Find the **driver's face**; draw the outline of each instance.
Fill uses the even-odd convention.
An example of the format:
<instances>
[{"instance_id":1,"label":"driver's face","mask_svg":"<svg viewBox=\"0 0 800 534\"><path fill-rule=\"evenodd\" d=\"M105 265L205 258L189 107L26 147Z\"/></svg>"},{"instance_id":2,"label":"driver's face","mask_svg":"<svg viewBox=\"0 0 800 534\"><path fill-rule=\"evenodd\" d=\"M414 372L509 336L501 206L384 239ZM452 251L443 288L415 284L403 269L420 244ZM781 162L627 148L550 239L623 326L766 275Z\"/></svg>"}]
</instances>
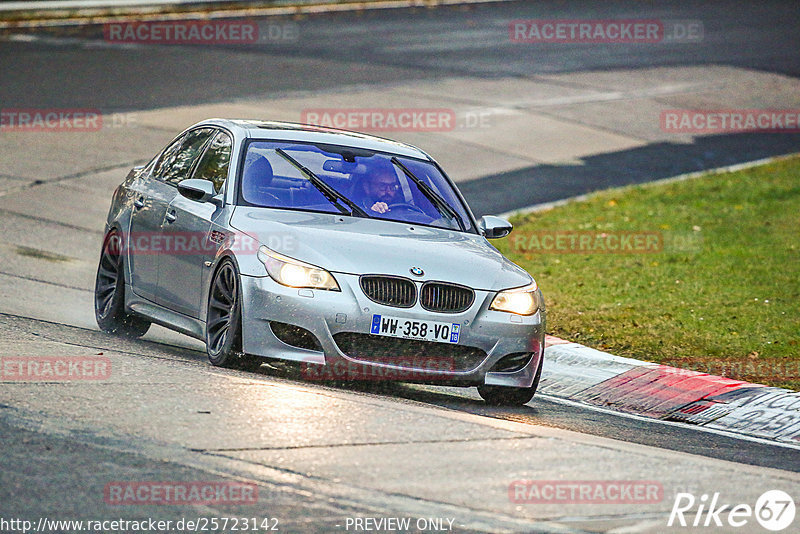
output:
<instances>
[{"instance_id":1,"label":"driver's face","mask_svg":"<svg viewBox=\"0 0 800 534\"><path fill-rule=\"evenodd\" d=\"M367 187L371 196L378 201L389 202L395 198L398 186L395 177L385 174L375 177L369 181Z\"/></svg>"}]
</instances>

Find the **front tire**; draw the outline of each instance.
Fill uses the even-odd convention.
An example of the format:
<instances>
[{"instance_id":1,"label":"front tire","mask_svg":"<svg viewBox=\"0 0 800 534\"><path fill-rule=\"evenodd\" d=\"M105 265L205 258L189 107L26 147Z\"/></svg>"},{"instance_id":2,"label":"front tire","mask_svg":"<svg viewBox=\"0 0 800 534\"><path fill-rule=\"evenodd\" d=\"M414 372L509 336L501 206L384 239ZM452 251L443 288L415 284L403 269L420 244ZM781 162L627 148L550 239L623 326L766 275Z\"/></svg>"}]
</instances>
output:
<instances>
[{"instance_id":1,"label":"front tire","mask_svg":"<svg viewBox=\"0 0 800 534\"><path fill-rule=\"evenodd\" d=\"M531 401L538 387L543 367L544 355L542 354L533 383L530 387L525 388L521 388L498 386L488 386L486 385L478 386L478 392L487 404L498 406L522 406Z\"/></svg>"},{"instance_id":2,"label":"front tire","mask_svg":"<svg viewBox=\"0 0 800 534\"><path fill-rule=\"evenodd\" d=\"M94 304L96 321L100 329L105 332L135 338L143 336L148 330L150 326L149 322L140 317L127 313L125 309L125 281L121 249L122 240L117 232L113 230L106 235L104 240L97 272L94 295Z\"/></svg>"},{"instance_id":3,"label":"front tire","mask_svg":"<svg viewBox=\"0 0 800 534\"><path fill-rule=\"evenodd\" d=\"M209 293L209 298L206 322L206 343L209 360L212 365L221 367L248 370L256 370L262 364L263 359L243 354L242 349L241 293L238 273L233 263L229 260L224 259L214 276Z\"/></svg>"}]
</instances>

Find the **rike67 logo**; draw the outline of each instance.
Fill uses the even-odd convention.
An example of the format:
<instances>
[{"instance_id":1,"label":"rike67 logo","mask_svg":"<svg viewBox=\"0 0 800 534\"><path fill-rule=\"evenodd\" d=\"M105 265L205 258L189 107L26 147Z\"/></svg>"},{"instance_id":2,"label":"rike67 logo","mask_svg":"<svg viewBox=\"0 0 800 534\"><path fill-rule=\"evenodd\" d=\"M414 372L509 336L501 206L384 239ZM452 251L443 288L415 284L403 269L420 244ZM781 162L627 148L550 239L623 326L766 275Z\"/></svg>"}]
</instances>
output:
<instances>
[{"instance_id":1,"label":"rike67 logo","mask_svg":"<svg viewBox=\"0 0 800 534\"><path fill-rule=\"evenodd\" d=\"M720 493L714 493L710 500L708 494L702 494L698 501L692 493L678 493L667 523L668 527L720 527L727 526L736 528L750 526L745 530L752 531L753 519L765 529L772 531L781 531L792 525L795 517L796 508L793 498L785 492L780 490L771 490L764 493L757 499L754 507L743 503L735 505L720 503Z\"/></svg>"}]
</instances>

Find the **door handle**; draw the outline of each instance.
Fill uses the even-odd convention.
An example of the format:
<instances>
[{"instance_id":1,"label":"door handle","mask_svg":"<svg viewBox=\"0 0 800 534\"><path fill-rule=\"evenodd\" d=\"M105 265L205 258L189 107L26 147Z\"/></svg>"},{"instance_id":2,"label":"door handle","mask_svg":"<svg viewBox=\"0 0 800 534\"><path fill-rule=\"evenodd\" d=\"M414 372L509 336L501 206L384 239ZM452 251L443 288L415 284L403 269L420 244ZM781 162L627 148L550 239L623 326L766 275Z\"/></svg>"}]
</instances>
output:
<instances>
[{"instance_id":1,"label":"door handle","mask_svg":"<svg viewBox=\"0 0 800 534\"><path fill-rule=\"evenodd\" d=\"M175 211L168 211L165 216L165 218L166 222L171 224L172 223L177 219L177 216Z\"/></svg>"},{"instance_id":2,"label":"door handle","mask_svg":"<svg viewBox=\"0 0 800 534\"><path fill-rule=\"evenodd\" d=\"M136 209L140 209L144 207L145 205L144 197L143 196L139 196L133 203L133 204Z\"/></svg>"}]
</instances>

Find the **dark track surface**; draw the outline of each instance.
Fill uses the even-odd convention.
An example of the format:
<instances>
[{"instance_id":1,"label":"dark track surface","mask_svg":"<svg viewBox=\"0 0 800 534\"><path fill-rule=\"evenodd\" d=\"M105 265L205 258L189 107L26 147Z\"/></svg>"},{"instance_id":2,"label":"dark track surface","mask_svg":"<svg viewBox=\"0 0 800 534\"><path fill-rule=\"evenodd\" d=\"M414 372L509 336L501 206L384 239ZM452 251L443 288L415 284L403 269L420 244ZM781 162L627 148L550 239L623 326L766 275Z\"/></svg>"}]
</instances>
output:
<instances>
[{"instance_id":1,"label":"dark track surface","mask_svg":"<svg viewBox=\"0 0 800 534\"><path fill-rule=\"evenodd\" d=\"M0 103L4 107L63 107L96 108L107 112L140 110L253 97L269 97L296 90L321 91L356 84L377 84L462 75L493 78L503 76L535 77L543 74L668 66L725 65L800 77L800 10L795 2L775 0L755 3L720 1L699 3L679 2L515 2L429 9L398 9L316 15L294 20L290 18L259 19L259 24L296 25L298 38L287 43L238 46L150 46L118 47L103 42L101 27L59 31L95 41L74 40L0 43L0 71L10 73L0 85ZM794 152L800 149L800 134L735 134L700 137L694 144L658 143L639 148L589 157L579 166L539 165L464 183L460 186L477 215L503 212L609 187L630 184ZM510 20L540 18L640 18L701 21L705 32L701 43L608 45L586 44L516 44L509 41L507 29Z\"/></svg>"},{"instance_id":2,"label":"dark track surface","mask_svg":"<svg viewBox=\"0 0 800 534\"><path fill-rule=\"evenodd\" d=\"M90 105L105 110L131 110L229 100L238 97L267 97L281 91L322 89L357 83L375 83L456 75L529 77L543 74L663 66L724 65L800 76L800 10L795 2L771 0L755 3L730 1L692 2L675 1L655 2L586 1L550 2L515 2L429 9L397 9L315 15L296 20L289 18L260 19L260 24L297 24L298 38L283 44L265 44L242 46L147 46L124 48L67 43L57 46L39 43L0 43L0 70L15 73L0 84L0 102L7 107L78 107ZM668 20L695 20L703 23L704 35L700 43L653 44L538 44L533 47L509 42L508 23L513 19L642 18ZM102 41L101 27L65 32Z\"/></svg>"}]
</instances>

